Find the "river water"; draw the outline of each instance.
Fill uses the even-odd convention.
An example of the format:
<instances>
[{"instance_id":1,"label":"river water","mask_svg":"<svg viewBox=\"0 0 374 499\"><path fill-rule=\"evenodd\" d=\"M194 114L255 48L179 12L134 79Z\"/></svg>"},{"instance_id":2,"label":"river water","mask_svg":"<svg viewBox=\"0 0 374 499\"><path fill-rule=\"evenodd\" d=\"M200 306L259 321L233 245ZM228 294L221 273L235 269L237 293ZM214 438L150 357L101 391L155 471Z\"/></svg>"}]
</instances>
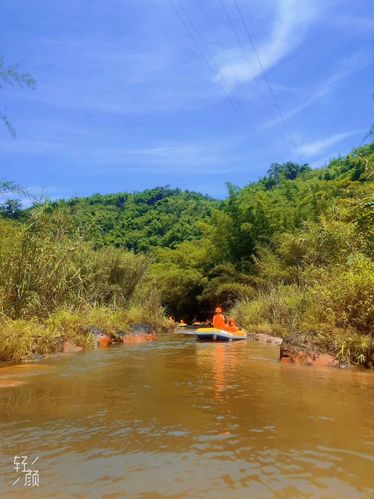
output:
<instances>
[{"instance_id":1,"label":"river water","mask_svg":"<svg viewBox=\"0 0 374 499\"><path fill-rule=\"evenodd\" d=\"M190 497L248 498L293 497L350 498L374 496L374 374L356 370L320 370L278 364L278 348L247 341L232 343L198 343L191 337L168 335L153 343L121 346L86 353L51 357L37 364L0 368L0 495L7 497L127 497L131 498ZM34 471L34 485L39 480L39 487L25 483L27 474L20 465L15 471L14 456L27 457L25 470Z\"/></svg>"}]
</instances>

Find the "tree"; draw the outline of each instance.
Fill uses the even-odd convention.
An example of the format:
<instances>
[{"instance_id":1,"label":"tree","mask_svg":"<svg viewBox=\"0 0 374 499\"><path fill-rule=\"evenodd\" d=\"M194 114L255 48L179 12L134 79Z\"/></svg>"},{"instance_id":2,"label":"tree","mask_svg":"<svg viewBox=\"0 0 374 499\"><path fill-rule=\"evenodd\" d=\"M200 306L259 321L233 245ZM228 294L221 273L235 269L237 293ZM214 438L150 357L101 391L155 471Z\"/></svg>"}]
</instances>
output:
<instances>
[{"instance_id":1,"label":"tree","mask_svg":"<svg viewBox=\"0 0 374 499\"><path fill-rule=\"evenodd\" d=\"M2 197L7 193L11 193L20 195L24 197L32 198L31 194L26 189L19 185L11 181L4 179L0 179L0 196Z\"/></svg>"},{"instance_id":2,"label":"tree","mask_svg":"<svg viewBox=\"0 0 374 499\"><path fill-rule=\"evenodd\" d=\"M0 88L3 88L7 86L13 86L17 85L22 88L27 87L31 89L36 89L36 82L28 72L21 72L18 64L7 66L2 58L0 58ZM16 139L16 131L9 118L4 114L0 112L0 118L9 132L12 137Z\"/></svg>"},{"instance_id":3,"label":"tree","mask_svg":"<svg viewBox=\"0 0 374 499\"><path fill-rule=\"evenodd\" d=\"M369 139L374 139L374 125L372 125L367 134L364 138L364 142L365 141Z\"/></svg>"},{"instance_id":4,"label":"tree","mask_svg":"<svg viewBox=\"0 0 374 499\"><path fill-rule=\"evenodd\" d=\"M22 204L20 200L18 199L7 199L5 202L0 205L0 212L3 216L7 218L11 218L14 220L16 220L20 218L22 214Z\"/></svg>"},{"instance_id":5,"label":"tree","mask_svg":"<svg viewBox=\"0 0 374 499\"><path fill-rule=\"evenodd\" d=\"M300 164L289 161L284 163L272 163L269 168L267 174L265 178L265 184L266 188L270 189L280 183L283 178L290 180L294 180L302 174L311 170L310 166L307 164Z\"/></svg>"},{"instance_id":6,"label":"tree","mask_svg":"<svg viewBox=\"0 0 374 499\"><path fill-rule=\"evenodd\" d=\"M12 219L18 219L21 217L22 211L22 204L20 200L14 199L9 199L0 205L0 212L4 217Z\"/></svg>"}]
</instances>

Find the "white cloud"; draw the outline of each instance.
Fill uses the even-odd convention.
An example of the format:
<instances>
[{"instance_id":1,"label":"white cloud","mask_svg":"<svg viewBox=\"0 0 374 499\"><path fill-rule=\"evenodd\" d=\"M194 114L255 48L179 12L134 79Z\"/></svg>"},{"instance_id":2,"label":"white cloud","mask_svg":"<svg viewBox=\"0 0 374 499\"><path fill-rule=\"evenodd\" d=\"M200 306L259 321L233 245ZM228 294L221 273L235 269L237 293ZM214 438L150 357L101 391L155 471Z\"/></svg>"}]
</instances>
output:
<instances>
[{"instance_id":1,"label":"white cloud","mask_svg":"<svg viewBox=\"0 0 374 499\"><path fill-rule=\"evenodd\" d=\"M193 144L175 143L166 144L148 147L136 149L130 149L125 152L130 155L141 156L146 156L151 158L167 160L171 159L173 160L181 158L185 159L198 154L202 154L203 152L201 148Z\"/></svg>"},{"instance_id":2,"label":"white cloud","mask_svg":"<svg viewBox=\"0 0 374 499\"><path fill-rule=\"evenodd\" d=\"M13 140L7 137L0 139L0 147L3 154L14 156L16 155L36 157L45 159L57 157L64 165L65 171L75 170L78 163L81 171L90 170L94 168L105 169L102 173L124 171L173 172L185 170L191 173L225 173L231 170L224 162L231 142L219 144L181 141L171 140L141 140L129 136L125 144L121 134L111 134L109 142L107 136L103 136L102 130L89 127L78 126L71 122L67 123L49 121L47 132L41 137L35 132L41 129L41 121L24 121L23 127L26 131L26 137ZM58 168L54 161L50 169Z\"/></svg>"},{"instance_id":3,"label":"white cloud","mask_svg":"<svg viewBox=\"0 0 374 499\"><path fill-rule=\"evenodd\" d=\"M287 120L296 115L308 107L316 101L330 93L340 81L352 74L366 67L371 62L364 52L360 52L343 59L326 80L321 83L318 88L315 89L308 98L285 113L283 117ZM278 124L282 120L279 118L275 118L264 125L265 128Z\"/></svg>"},{"instance_id":4,"label":"white cloud","mask_svg":"<svg viewBox=\"0 0 374 499\"><path fill-rule=\"evenodd\" d=\"M317 141L304 144L296 148L297 154L301 156L316 156L322 153L331 146L347 138L357 135L365 133L365 129L358 129L352 131L335 134L325 139Z\"/></svg>"},{"instance_id":5,"label":"white cloud","mask_svg":"<svg viewBox=\"0 0 374 499\"><path fill-rule=\"evenodd\" d=\"M276 17L274 21L271 33L267 36L267 40L257 47L257 51L263 67L266 70L275 65L288 54L294 50L301 43L304 38L306 30L313 22L317 17L319 12L318 3L314 0L276 0ZM227 51L227 56L224 61L218 59L219 71L219 76L223 77L226 82L233 86L238 82L238 79L243 82L251 81L261 74L261 68L253 51L250 49L246 58L241 50ZM227 64L227 59L234 62Z\"/></svg>"}]
</instances>

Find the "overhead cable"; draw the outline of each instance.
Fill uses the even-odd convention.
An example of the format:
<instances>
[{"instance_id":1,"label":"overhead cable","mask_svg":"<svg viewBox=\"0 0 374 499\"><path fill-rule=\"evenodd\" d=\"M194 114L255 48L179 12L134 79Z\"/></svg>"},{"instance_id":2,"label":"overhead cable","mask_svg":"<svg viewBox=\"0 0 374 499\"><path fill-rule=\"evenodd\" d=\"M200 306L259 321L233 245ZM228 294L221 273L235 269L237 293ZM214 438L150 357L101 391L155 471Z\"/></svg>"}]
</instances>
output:
<instances>
[{"instance_id":1,"label":"overhead cable","mask_svg":"<svg viewBox=\"0 0 374 499\"><path fill-rule=\"evenodd\" d=\"M235 98L230 91L230 86L227 81L221 73L217 65L210 55L206 47L204 53L204 42L195 25L183 5L177 0L169 0L179 19L188 34L193 41L198 51L205 62L214 75L219 76L218 80L224 91L227 98L233 107L239 114L245 126L250 126L250 132L254 134L259 149L268 163L272 163L272 159L268 154L266 147L262 142L253 124L249 122L248 114L244 112L242 107L237 103ZM181 14L182 11L185 17Z\"/></svg>"},{"instance_id":2,"label":"overhead cable","mask_svg":"<svg viewBox=\"0 0 374 499\"><path fill-rule=\"evenodd\" d=\"M248 38L253 50L261 71L263 77L268 87L269 91L278 113L280 119L283 125L284 129L294 151L296 148L290 132L286 121L283 114L280 106L276 97L269 79L268 80L267 74L255 45L253 38L249 30L248 25L237 1L238 0L233 0L237 11L242 23Z\"/></svg>"}]
</instances>

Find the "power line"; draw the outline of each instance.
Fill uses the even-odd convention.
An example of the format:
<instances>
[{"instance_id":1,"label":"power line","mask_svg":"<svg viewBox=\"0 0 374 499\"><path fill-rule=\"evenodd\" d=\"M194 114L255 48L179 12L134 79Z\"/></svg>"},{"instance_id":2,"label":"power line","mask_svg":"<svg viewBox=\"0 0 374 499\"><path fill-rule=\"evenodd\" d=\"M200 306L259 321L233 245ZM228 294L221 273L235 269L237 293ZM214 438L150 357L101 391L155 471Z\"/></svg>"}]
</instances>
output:
<instances>
[{"instance_id":1,"label":"power line","mask_svg":"<svg viewBox=\"0 0 374 499\"><path fill-rule=\"evenodd\" d=\"M248 25L242 12L238 4L237 0L233 0L235 6L247 35L262 73L262 75L265 80L267 85L273 101L277 110L287 136L292 146L294 152L296 148L287 124L279 104L274 93L272 86L268 78L260 57L255 45L254 41L249 30Z\"/></svg>"},{"instance_id":2,"label":"power line","mask_svg":"<svg viewBox=\"0 0 374 499\"><path fill-rule=\"evenodd\" d=\"M250 72L253 76L256 84L259 90L265 105L268 105L268 103L265 95L257 77L256 76L253 70L245 48L236 30L230 15L223 1L224 0L219 0L221 6L223 10L228 23L232 31L237 42L240 47L245 59L245 60ZM289 146L283 135L281 135L281 139L285 148L287 152L291 151Z\"/></svg>"},{"instance_id":3,"label":"power line","mask_svg":"<svg viewBox=\"0 0 374 499\"><path fill-rule=\"evenodd\" d=\"M249 119L247 114L243 110L232 95L230 91L230 86L225 78L220 73L218 66L210 56L208 51L206 48L207 55L203 52L202 46L204 46L204 42L195 25L184 7L179 0L169 0L186 30L196 45L199 52L208 66L212 71L216 75L220 74L220 78L219 81L228 99L240 116L245 126L253 127L253 132L258 146L266 160L271 163L272 162L271 158L267 153L266 148L257 133L252 123L248 122ZM183 13L191 26L193 31L191 31L189 27L185 22L178 9L177 4ZM202 45L200 46L197 38Z\"/></svg>"},{"instance_id":4,"label":"power line","mask_svg":"<svg viewBox=\"0 0 374 499\"><path fill-rule=\"evenodd\" d=\"M216 32L205 10L202 5L200 0L195 0L205 20L207 25L213 36L216 42L216 43L220 50L227 65L230 69L234 77L237 81L247 98L249 102L251 108L254 114L258 114L257 113L256 109L252 102L252 99L249 92L245 85L241 81L235 69L231 63L227 56L224 48L220 41Z\"/></svg>"},{"instance_id":5,"label":"power line","mask_svg":"<svg viewBox=\"0 0 374 499\"><path fill-rule=\"evenodd\" d=\"M244 125L252 127L253 125L248 122L248 116L236 101L230 92L230 86L219 70L215 62L211 58L208 51L205 48L207 55L203 51L204 42L195 25L182 4L177 0L169 0L169 2L175 11L177 16L196 46L201 56L211 71L216 75L220 74L219 81L228 99L233 107L238 113L243 121ZM266 149L262 143L254 127L251 131L254 133L257 144L267 162L271 163L272 159L268 155ZM188 21L189 25L187 24L180 11L182 11ZM199 44L198 39L202 45Z\"/></svg>"}]
</instances>

